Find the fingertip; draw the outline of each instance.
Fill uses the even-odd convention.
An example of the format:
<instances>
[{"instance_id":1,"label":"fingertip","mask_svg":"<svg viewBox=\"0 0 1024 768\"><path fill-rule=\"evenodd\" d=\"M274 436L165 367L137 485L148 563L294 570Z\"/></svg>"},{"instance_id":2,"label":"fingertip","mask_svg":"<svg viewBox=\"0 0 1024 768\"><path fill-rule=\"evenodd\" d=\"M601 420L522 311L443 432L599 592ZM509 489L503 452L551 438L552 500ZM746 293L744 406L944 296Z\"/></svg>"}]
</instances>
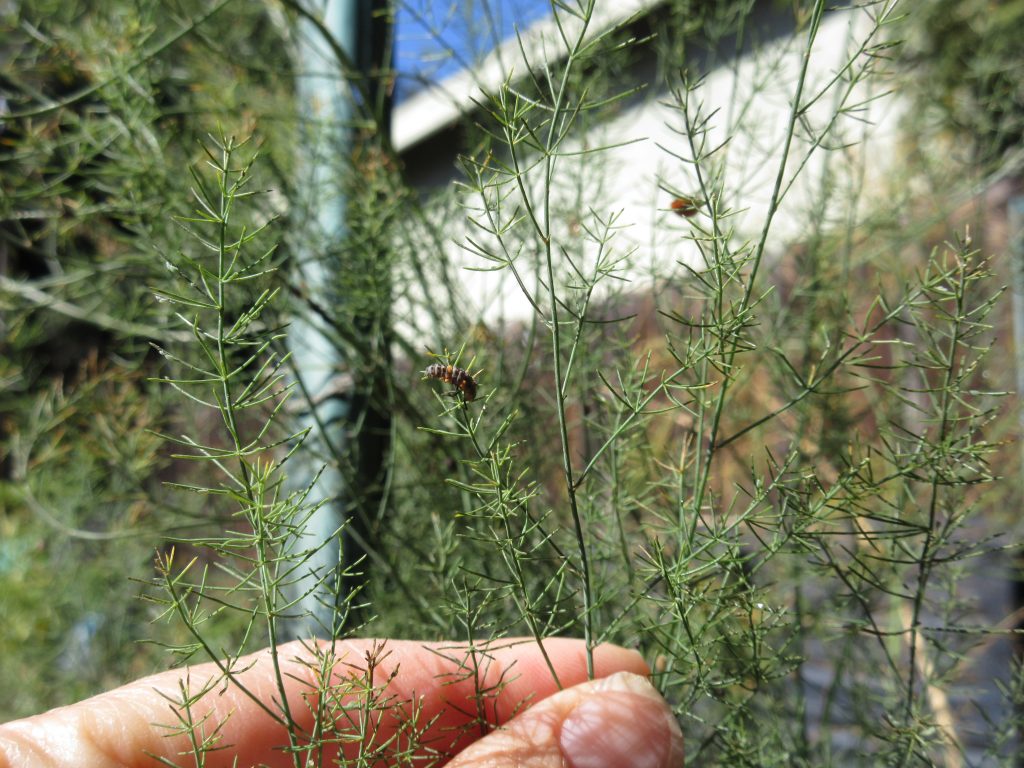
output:
<instances>
[{"instance_id":1,"label":"fingertip","mask_svg":"<svg viewBox=\"0 0 1024 768\"><path fill-rule=\"evenodd\" d=\"M670 708L645 677L621 671L606 678L589 681L555 694L518 715L502 727L469 746L449 763L449 768L485 768L514 765L524 768L616 768L627 765L637 768L682 768L684 758L682 734Z\"/></svg>"},{"instance_id":2,"label":"fingertip","mask_svg":"<svg viewBox=\"0 0 1024 768\"><path fill-rule=\"evenodd\" d=\"M603 643L594 648L594 666L595 678L606 677L618 672L627 672L649 678L651 671L643 657L638 651L609 643Z\"/></svg>"},{"instance_id":3,"label":"fingertip","mask_svg":"<svg viewBox=\"0 0 1024 768\"><path fill-rule=\"evenodd\" d=\"M637 768L682 768L684 759L682 733L670 708L645 677L627 673L618 673L590 685L589 691L564 719L559 734L559 748L569 768L602 768L627 765Z\"/></svg>"}]
</instances>

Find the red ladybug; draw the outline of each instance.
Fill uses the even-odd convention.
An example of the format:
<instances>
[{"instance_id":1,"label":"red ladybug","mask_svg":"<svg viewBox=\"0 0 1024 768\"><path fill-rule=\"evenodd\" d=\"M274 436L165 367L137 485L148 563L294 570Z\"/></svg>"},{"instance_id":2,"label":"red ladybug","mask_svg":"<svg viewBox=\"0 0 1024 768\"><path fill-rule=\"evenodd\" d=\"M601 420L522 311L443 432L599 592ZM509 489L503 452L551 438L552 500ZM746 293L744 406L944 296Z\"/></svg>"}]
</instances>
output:
<instances>
[{"instance_id":1,"label":"red ladybug","mask_svg":"<svg viewBox=\"0 0 1024 768\"><path fill-rule=\"evenodd\" d=\"M702 201L687 197L679 197L672 200L670 207L677 215L688 218L696 215L699 211L699 206L702 205Z\"/></svg>"}]
</instances>

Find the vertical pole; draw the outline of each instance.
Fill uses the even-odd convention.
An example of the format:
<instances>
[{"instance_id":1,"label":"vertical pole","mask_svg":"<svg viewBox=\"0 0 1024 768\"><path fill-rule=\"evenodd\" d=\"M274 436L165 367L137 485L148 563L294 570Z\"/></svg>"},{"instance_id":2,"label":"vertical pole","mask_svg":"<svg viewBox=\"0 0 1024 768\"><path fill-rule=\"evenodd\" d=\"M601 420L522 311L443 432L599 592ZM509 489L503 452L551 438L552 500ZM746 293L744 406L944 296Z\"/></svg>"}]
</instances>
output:
<instances>
[{"instance_id":1,"label":"vertical pole","mask_svg":"<svg viewBox=\"0 0 1024 768\"><path fill-rule=\"evenodd\" d=\"M336 289L341 274L374 274L377 304L372 317L356 316L351 330L357 340L378 351L369 365L356 365L345 359L323 318L309 312L294 319L288 338L302 411L296 414L297 428L310 430L305 442L289 464L287 492L309 491L308 502L322 504L303 524L290 554L302 562L285 593L293 602L289 632L293 637L338 636L348 612L348 598L364 584L365 555L375 547L374 517L384 504L391 425L386 400L390 347L388 241L366 244L342 262L343 244L351 229L343 180L349 171L355 142L375 143L378 148L390 148L390 0L324 0L318 22L303 17L298 30L300 39L298 94L304 117L304 132L300 144L306 178L299 186L306 194L296 207L307 216L306 252L296 252L295 277L302 295L324 311L343 306L347 298ZM350 465L345 475L338 465L343 456ZM359 424L359 432L349 435L354 422ZM352 126L363 125L361 134Z\"/></svg>"},{"instance_id":2,"label":"vertical pole","mask_svg":"<svg viewBox=\"0 0 1024 768\"><path fill-rule=\"evenodd\" d=\"M1008 217L1009 245L1012 267L1012 306L1015 355L1016 407L1018 426L1018 442L1020 451L1019 486L1024 490L1024 438L1024 411L1024 354L1024 195L1016 194L1010 197L1008 203Z\"/></svg>"},{"instance_id":3,"label":"vertical pole","mask_svg":"<svg viewBox=\"0 0 1024 768\"><path fill-rule=\"evenodd\" d=\"M1008 212L1009 249L1012 267L1012 305L1015 357L1017 438L1021 453L1018 470L1018 493L1024 492L1024 194L1013 194L1008 201ZM1024 558L1019 549L1014 558L1013 588L1014 610L1020 610L1024 605ZM1024 639L1018 633L1014 639L1014 664L1024 664ZM1024 768L1024 752L1017 743L1018 755L1016 764ZM1015 629L1024 630L1024 621L1018 621ZM1018 706L1018 717L1024 715ZM1013 675L1015 670L1011 669L1008 677Z\"/></svg>"},{"instance_id":4,"label":"vertical pole","mask_svg":"<svg viewBox=\"0 0 1024 768\"><path fill-rule=\"evenodd\" d=\"M287 492L300 492L310 487L307 502L322 504L304 523L290 554L298 560L307 551L314 553L302 563L285 592L295 603L288 631L293 637L334 636L340 629L344 596L341 581L343 555L340 532L345 522L348 493L336 459L345 449L345 428L350 416L351 383L342 378L347 363L321 318L308 311L292 319L288 340L297 388L293 401L302 407L295 415L296 428L310 430L305 442L288 464ZM329 308L342 299L334 289L340 264L338 245L346 236L346 201L338 170L351 150L354 101L349 84L343 74L346 70L315 23L303 18L299 24L299 75L296 88L303 117L299 146L304 162L298 187L306 194L297 207L305 214L308 231L302 242L314 252L296 252L293 276L301 293L320 307ZM352 62L356 59L359 0L327 0L323 7L322 24Z\"/></svg>"}]
</instances>

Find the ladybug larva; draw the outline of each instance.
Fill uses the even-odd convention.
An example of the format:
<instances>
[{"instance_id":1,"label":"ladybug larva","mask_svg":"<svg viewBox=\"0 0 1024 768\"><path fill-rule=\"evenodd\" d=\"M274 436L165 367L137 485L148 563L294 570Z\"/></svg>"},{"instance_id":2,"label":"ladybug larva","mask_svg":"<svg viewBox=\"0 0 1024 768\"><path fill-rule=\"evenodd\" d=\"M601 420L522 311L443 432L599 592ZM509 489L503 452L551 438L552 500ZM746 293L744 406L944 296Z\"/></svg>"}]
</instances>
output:
<instances>
[{"instance_id":1,"label":"ladybug larva","mask_svg":"<svg viewBox=\"0 0 1024 768\"><path fill-rule=\"evenodd\" d=\"M434 363L427 367L423 374L430 379L437 379L453 385L462 393L466 401L471 401L475 398L477 391L477 384L475 380L465 369L451 365L447 365L439 363Z\"/></svg>"}]
</instances>

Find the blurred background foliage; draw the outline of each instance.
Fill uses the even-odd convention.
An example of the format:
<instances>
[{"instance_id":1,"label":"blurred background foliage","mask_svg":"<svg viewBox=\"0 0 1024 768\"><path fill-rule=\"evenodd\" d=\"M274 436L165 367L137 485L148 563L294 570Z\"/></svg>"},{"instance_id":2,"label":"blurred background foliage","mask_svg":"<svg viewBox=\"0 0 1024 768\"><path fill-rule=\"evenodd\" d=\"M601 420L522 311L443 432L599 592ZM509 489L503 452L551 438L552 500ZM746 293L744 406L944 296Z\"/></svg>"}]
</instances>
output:
<instances>
[{"instance_id":1,"label":"blurred background foliage","mask_svg":"<svg viewBox=\"0 0 1024 768\"><path fill-rule=\"evenodd\" d=\"M934 0L912 8L914 34L910 35L908 61L916 66L922 87L918 105L924 114L930 114L944 123L953 142L968 138L969 155L963 159L976 168L1001 163L1007 152L1020 153L1024 129L1024 83L1019 73L1024 69L1024 47L1020 43L1020 32L1024 25L1024 3L1017 0Z\"/></svg>"},{"instance_id":2,"label":"blurred background foliage","mask_svg":"<svg viewBox=\"0 0 1024 768\"><path fill-rule=\"evenodd\" d=\"M153 433L180 430L189 419L150 378L160 372L150 341L166 343L180 333L166 306L154 301L152 287L164 279L166 255L177 250L183 235L172 217L189 212L189 166L202 160L201 141L213 130L247 133L260 118L268 169L278 168L283 179L294 159L287 133L290 121L274 119L294 112L283 16L258 3L21 2L0 5L0 87L5 115L0 123L0 457L0 610L5 630L0 635L0 649L8 660L0 674L6 695L1 718L24 715L72 700L165 665L161 652L139 642L176 630L163 624L151 625L152 611L138 599L140 581L151 577L154 552L174 530L186 529L209 512L188 508L191 499L168 495L161 482L174 477L167 445Z\"/></svg>"}]
</instances>

